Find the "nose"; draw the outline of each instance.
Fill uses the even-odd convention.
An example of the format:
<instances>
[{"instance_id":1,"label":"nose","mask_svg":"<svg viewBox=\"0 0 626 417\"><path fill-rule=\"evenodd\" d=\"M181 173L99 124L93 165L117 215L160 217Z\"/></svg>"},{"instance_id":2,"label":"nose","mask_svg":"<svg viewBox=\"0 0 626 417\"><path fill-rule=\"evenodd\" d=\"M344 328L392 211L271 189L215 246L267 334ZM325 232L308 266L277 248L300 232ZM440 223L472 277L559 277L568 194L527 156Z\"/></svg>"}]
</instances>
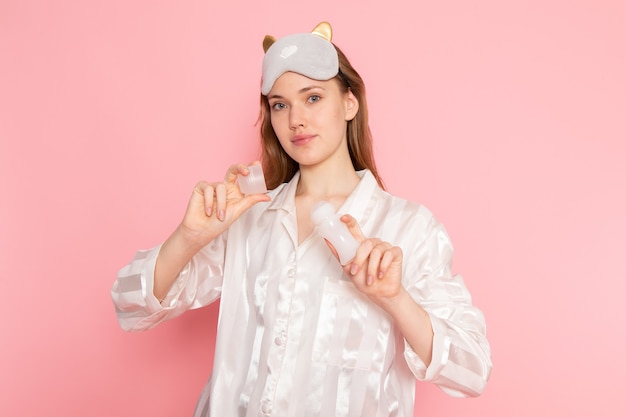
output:
<instances>
[{"instance_id":1,"label":"nose","mask_svg":"<svg viewBox=\"0 0 626 417\"><path fill-rule=\"evenodd\" d=\"M290 109L289 117L290 129L294 130L305 126L305 120L304 109L300 108L300 106L292 106Z\"/></svg>"}]
</instances>

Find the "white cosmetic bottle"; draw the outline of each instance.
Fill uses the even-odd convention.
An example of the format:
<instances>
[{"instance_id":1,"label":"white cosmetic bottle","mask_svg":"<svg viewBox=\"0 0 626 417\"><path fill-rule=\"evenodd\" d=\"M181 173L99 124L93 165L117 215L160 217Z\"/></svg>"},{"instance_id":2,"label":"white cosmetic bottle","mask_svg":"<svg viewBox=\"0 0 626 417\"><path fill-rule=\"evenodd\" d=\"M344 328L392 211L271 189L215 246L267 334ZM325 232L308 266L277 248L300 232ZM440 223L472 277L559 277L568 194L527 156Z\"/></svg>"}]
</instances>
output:
<instances>
[{"instance_id":1,"label":"white cosmetic bottle","mask_svg":"<svg viewBox=\"0 0 626 417\"><path fill-rule=\"evenodd\" d=\"M337 252L341 264L345 265L354 258L359 244L352 235L345 224L340 219L341 216L335 213L334 207L329 202L322 201L315 204L311 211L311 219L316 226L320 235L331 243Z\"/></svg>"},{"instance_id":2,"label":"white cosmetic bottle","mask_svg":"<svg viewBox=\"0 0 626 417\"><path fill-rule=\"evenodd\" d=\"M267 190L262 167L260 164L256 164L248 166L249 174L245 176L238 174L238 184L240 189L242 193L246 195L259 194L266 193Z\"/></svg>"}]
</instances>

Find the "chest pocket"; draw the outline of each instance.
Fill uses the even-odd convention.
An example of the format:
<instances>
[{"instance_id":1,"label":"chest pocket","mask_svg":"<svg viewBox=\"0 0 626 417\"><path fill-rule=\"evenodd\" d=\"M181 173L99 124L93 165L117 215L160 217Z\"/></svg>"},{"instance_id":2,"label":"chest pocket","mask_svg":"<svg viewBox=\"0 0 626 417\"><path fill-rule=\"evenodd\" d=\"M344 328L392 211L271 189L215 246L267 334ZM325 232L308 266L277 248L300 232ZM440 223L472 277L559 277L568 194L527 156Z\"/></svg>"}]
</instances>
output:
<instances>
[{"instance_id":1,"label":"chest pocket","mask_svg":"<svg viewBox=\"0 0 626 417\"><path fill-rule=\"evenodd\" d=\"M393 348L393 337L391 337L391 320L382 310L356 289L346 276L342 281L326 276L320 311L313 351L313 361L326 365L382 372L386 353L389 348Z\"/></svg>"}]
</instances>

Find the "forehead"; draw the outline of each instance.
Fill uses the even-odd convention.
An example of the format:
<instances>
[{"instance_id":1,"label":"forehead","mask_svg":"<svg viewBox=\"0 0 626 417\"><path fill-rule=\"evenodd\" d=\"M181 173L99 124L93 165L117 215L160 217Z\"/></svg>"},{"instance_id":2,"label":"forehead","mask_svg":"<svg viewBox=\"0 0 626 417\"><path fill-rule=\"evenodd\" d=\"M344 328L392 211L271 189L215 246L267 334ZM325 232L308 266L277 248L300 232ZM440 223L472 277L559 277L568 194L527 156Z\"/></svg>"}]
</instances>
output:
<instances>
[{"instance_id":1,"label":"forehead","mask_svg":"<svg viewBox=\"0 0 626 417\"><path fill-rule=\"evenodd\" d=\"M293 72L286 72L279 77L278 77L267 96L269 98L276 95L283 96L301 94L313 88L320 88L326 90L336 89L337 87L334 79L324 81L312 79L303 75Z\"/></svg>"}]
</instances>

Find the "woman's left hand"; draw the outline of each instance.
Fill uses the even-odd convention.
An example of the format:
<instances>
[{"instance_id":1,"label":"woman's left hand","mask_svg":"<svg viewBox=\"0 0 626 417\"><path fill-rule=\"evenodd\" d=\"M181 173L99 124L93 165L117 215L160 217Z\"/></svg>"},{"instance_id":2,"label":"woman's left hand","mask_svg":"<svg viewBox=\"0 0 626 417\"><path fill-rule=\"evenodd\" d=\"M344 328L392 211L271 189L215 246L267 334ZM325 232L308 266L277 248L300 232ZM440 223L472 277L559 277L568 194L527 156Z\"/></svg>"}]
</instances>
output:
<instances>
[{"instance_id":1,"label":"woman's left hand","mask_svg":"<svg viewBox=\"0 0 626 417\"><path fill-rule=\"evenodd\" d=\"M402 285L402 273L403 253L401 249L377 238L365 238L356 220L351 215L343 215L340 220L345 223L352 234L360 244L353 260L343 267L345 272L351 279L357 289L390 315L404 338L428 367L432 359L432 350L434 335L430 316L410 295Z\"/></svg>"},{"instance_id":2,"label":"woman's left hand","mask_svg":"<svg viewBox=\"0 0 626 417\"><path fill-rule=\"evenodd\" d=\"M401 249L377 238L366 238L363 234L357 221L351 216L346 214L341 217L341 221L345 223L352 234L360 244L353 260L344 266L344 271L352 280L356 288L382 307L391 301L403 291L402 282L402 270L403 254Z\"/></svg>"}]
</instances>

